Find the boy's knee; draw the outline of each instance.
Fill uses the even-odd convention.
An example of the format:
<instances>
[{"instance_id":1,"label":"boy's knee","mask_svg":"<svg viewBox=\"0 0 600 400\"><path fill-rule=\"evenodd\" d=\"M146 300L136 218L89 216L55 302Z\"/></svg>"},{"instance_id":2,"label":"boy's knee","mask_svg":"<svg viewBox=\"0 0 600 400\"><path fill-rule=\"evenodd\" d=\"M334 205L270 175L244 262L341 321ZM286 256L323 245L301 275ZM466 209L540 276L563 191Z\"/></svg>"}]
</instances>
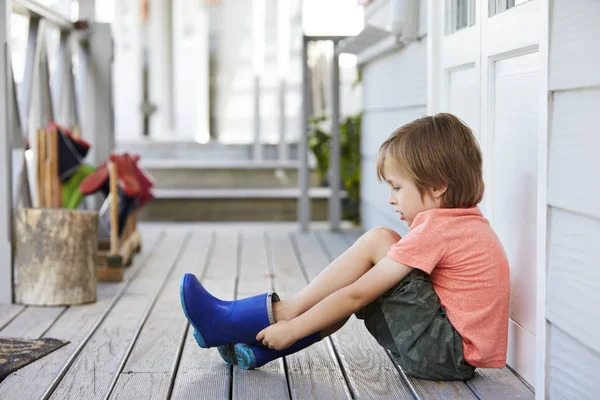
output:
<instances>
[{"instance_id":1,"label":"boy's knee","mask_svg":"<svg viewBox=\"0 0 600 400\"><path fill-rule=\"evenodd\" d=\"M364 234L363 237L370 245L379 246L383 246L388 248L399 241L401 237L398 233L393 230L386 227L377 227L373 228Z\"/></svg>"}]
</instances>

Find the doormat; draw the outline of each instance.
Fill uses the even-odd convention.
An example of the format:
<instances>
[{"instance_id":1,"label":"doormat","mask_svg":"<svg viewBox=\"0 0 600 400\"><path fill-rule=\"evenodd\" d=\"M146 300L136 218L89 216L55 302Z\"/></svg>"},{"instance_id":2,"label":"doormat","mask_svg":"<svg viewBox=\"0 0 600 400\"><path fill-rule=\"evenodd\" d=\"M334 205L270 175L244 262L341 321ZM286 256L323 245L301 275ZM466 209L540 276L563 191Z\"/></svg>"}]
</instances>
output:
<instances>
[{"instance_id":1,"label":"doormat","mask_svg":"<svg viewBox=\"0 0 600 400\"><path fill-rule=\"evenodd\" d=\"M11 373L50 353L55 350L69 343L68 342L50 338L34 339L4 338L0 337L0 383Z\"/></svg>"}]
</instances>

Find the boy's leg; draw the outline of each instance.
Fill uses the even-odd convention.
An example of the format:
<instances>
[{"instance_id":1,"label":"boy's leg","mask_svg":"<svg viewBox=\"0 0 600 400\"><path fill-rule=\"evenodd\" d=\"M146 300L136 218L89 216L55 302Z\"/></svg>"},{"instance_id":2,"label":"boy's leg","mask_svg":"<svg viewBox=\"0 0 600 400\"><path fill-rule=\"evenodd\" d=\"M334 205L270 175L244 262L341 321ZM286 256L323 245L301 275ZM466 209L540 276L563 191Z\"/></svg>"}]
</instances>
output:
<instances>
[{"instance_id":1,"label":"boy's leg","mask_svg":"<svg viewBox=\"0 0 600 400\"><path fill-rule=\"evenodd\" d=\"M449 320L434 289L429 275L415 268L402 281L364 309L361 316L367 328L381 346L391 351L393 358L403 369L407 375L423 379L444 380L459 380L472 378L475 368L464 361L462 339Z\"/></svg>"},{"instance_id":2,"label":"boy's leg","mask_svg":"<svg viewBox=\"0 0 600 400\"><path fill-rule=\"evenodd\" d=\"M282 320L288 320L300 315L334 292L355 282L386 255L390 247L400 240L400 235L388 228L379 227L370 230L364 234L346 251L336 259L302 290L289 298L273 304L274 317L275 321Z\"/></svg>"}]
</instances>

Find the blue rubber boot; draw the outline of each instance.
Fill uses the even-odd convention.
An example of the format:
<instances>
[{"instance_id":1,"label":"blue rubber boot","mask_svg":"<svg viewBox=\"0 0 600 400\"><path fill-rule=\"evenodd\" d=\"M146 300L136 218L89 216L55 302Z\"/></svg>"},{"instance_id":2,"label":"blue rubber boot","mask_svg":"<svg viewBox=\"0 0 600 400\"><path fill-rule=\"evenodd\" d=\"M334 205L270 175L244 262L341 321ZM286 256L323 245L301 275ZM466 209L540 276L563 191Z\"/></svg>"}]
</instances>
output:
<instances>
[{"instance_id":1,"label":"blue rubber boot","mask_svg":"<svg viewBox=\"0 0 600 400\"><path fill-rule=\"evenodd\" d=\"M292 354L304 349L321 340L321 333L317 332L302 339L296 342L291 346L283 350L274 350L262 345L251 345L240 343L234 346L238 367L243 369L250 370L261 367L266 364L278 358Z\"/></svg>"},{"instance_id":2,"label":"blue rubber boot","mask_svg":"<svg viewBox=\"0 0 600 400\"><path fill-rule=\"evenodd\" d=\"M186 274L181 278L180 287L180 297L183 310L186 317L194 329L194 336L199 346L205 348L215 347L233 343L257 344L256 335L262 330L274 322L272 310L272 301L280 300L275 292L271 292L235 301L225 301L212 296L201 284L193 274Z\"/></svg>"}]
</instances>

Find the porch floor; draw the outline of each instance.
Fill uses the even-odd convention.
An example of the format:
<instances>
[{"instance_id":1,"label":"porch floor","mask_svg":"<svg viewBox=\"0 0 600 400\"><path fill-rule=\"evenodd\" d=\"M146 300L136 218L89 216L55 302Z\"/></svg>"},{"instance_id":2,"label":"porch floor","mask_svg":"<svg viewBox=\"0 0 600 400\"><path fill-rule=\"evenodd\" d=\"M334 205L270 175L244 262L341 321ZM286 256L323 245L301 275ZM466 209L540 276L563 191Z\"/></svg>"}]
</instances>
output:
<instances>
[{"instance_id":1,"label":"porch floor","mask_svg":"<svg viewBox=\"0 0 600 400\"><path fill-rule=\"evenodd\" d=\"M53 337L70 343L8 376L0 385L0 399L16 399L211 399L362 398L385 399L533 399L533 392L509 369L477 371L476 377L466 382L434 382L407 377L370 335L361 322L353 317L345 327L333 336L299 353L273 362L258 370L247 371L226 365L220 358L216 349L200 349L195 342L179 303L179 280L183 273L192 272L202 279L208 290L223 298L243 297L274 289L284 298L299 290L334 258L343 252L359 235L354 231L331 233L322 225L316 225L310 233L299 233L296 224L141 224L142 251L127 270L125 281L120 283L98 283L97 302L88 305L65 307L26 307L18 305L0 305L0 336L28 338Z\"/></svg>"}]
</instances>

